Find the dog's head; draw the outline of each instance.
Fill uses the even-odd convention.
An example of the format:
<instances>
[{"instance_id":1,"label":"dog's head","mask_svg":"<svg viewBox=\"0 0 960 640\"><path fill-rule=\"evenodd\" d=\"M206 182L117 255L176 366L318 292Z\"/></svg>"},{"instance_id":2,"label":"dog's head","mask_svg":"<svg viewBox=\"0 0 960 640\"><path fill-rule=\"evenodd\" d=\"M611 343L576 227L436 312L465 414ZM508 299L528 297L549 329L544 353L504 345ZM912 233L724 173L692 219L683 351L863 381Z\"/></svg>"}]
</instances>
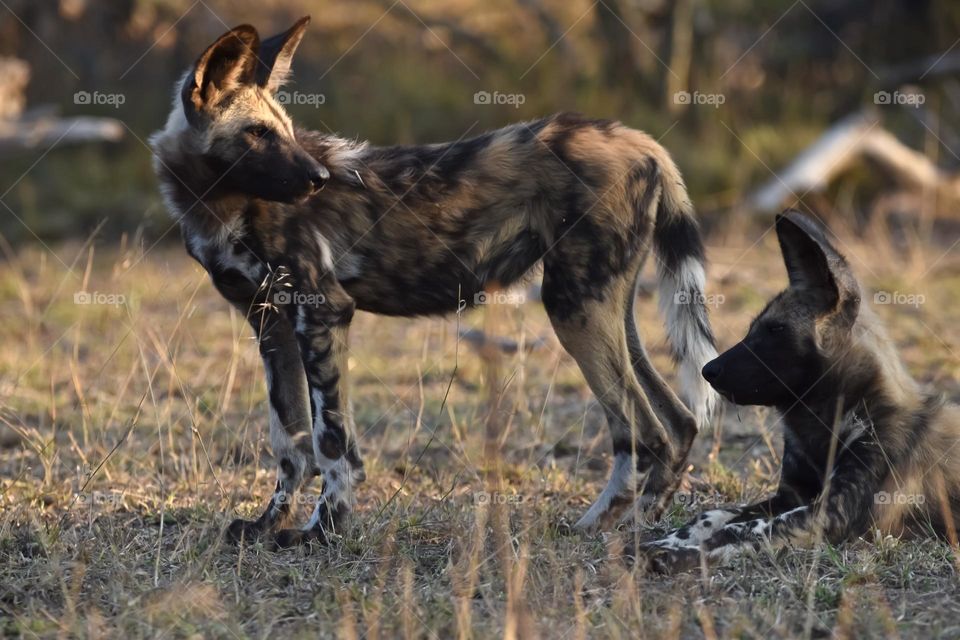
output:
<instances>
[{"instance_id":1,"label":"dog's head","mask_svg":"<svg viewBox=\"0 0 960 640\"><path fill-rule=\"evenodd\" d=\"M789 287L773 299L752 323L743 340L704 366L702 375L719 393L737 404L772 406L790 405L801 399L822 379L838 346L848 343L860 309L860 292L858 284L844 257L831 245L822 229L811 219L796 211L788 211L776 217L776 229L789 280Z\"/></svg>"},{"instance_id":2,"label":"dog's head","mask_svg":"<svg viewBox=\"0 0 960 640\"><path fill-rule=\"evenodd\" d=\"M275 96L289 74L292 59L310 19L305 16L286 32L262 41L252 26L242 25L228 31L207 48L185 76L167 128L154 137L154 147L160 156L166 138L176 136L177 149L200 157L216 177L217 186L252 197L281 202L296 202L320 190L330 175L328 169L304 150L296 139L292 123Z\"/></svg>"}]
</instances>

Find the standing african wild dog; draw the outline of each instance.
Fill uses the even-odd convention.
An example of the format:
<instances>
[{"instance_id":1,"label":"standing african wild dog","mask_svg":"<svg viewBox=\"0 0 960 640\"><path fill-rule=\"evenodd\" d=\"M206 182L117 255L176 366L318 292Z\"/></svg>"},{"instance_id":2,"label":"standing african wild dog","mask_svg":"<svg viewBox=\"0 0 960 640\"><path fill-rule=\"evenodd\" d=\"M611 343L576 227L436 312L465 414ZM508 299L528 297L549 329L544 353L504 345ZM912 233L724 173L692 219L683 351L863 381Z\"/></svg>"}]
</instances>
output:
<instances>
[{"instance_id":1,"label":"standing african wild dog","mask_svg":"<svg viewBox=\"0 0 960 640\"><path fill-rule=\"evenodd\" d=\"M350 510L353 484L364 478L346 388L347 331L355 309L400 317L451 312L485 288L509 287L543 261L543 302L562 345L574 357L603 408L613 435L615 463L607 488L577 525L586 529L610 523L635 498L640 506L657 505L675 484L698 425L707 421L717 398L699 375L699 368L716 355L703 301L703 247L682 179L667 152L647 135L616 123L565 114L512 126L454 143L380 148L294 127L275 98L308 22L305 17L284 33L261 42L254 27L240 25L213 42L184 77L165 128L150 139L167 207L180 223L188 252L206 268L218 290L248 316L259 341L268 383L271 445L279 467L275 493L265 513L255 522L236 520L227 533L248 538L278 527L290 512L290 496L311 476L323 474L322 496L307 527L276 534L279 545L324 538ZM652 239L658 258L661 300L689 411L650 365L633 322L635 284Z\"/></svg>"},{"instance_id":2,"label":"standing african wild dog","mask_svg":"<svg viewBox=\"0 0 960 640\"><path fill-rule=\"evenodd\" d=\"M703 375L720 394L738 404L776 407L785 429L780 486L772 498L751 506L708 511L662 539L641 546L655 570L670 571L697 565L702 552L708 560L723 561L742 551L768 544L775 548L788 544L812 544L821 538L835 544L862 535L872 527L891 535L932 533L953 537L960 508L960 408L922 389L905 370L878 319L861 299L859 284L843 256L836 251L819 225L794 210L777 217L776 228L789 279L789 287L766 305L742 341L704 367Z\"/></svg>"}]
</instances>

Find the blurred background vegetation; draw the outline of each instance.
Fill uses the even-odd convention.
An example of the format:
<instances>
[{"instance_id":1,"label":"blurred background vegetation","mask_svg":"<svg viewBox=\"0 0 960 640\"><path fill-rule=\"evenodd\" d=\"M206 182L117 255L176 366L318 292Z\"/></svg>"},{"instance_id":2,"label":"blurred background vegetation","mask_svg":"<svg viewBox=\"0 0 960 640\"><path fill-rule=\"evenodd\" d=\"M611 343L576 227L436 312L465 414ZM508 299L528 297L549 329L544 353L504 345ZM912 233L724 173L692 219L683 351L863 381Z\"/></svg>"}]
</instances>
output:
<instances>
[{"instance_id":1,"label":"blurred background vegetation","mask_svg":"<svg viewBox=\"0 0 960 640\"><path fill-rule=\"evenodd\" d=\"M165 121L174 82L210 41L229 27L244 22L254 23L265 37L288 27L300 14L314 18L294 66L293 90L323 94L323 104L288 107L299 124L385 144L440 141L563 110L619 119L658 138L676 156L704 219L736 209L745 192L766 181L840 118L874 105L874 92L914 86L926 97L921 108L879 105L886 128L948 172L960 165L952 144L960 101L960 85L956 81L960 3L942 0L484 0L6 0L0 8L0 55L27 62L26 115L101 116L118 119L124 128L120 142L54 146L38 144L0 153L0 232L10 242L83 236L101 224L105 237L128 233L140 238L176 237L159 201L145 139ZM859 210L883 185L861 173L845 192L844 206ZM123 105L75 104L77 91L123 95ZM523 95L521 105L475 104L475 92ZM678 104L677 91L723 95L721 105Z\"/></svg>"},{"instance_id":2,"label":"blurred background vegetation","mask_svg":"<svg viewBox=\"0 0 960 640\"><path fill-rule=\"evenodd\" d=\"M960 252L960 125L960 1L936 0L0 0L0 531L0 637L349 637L456 637L556 637L957 637L960 626L956 548L937 542L910 543L873 535L850 546L751 557L727 570L660 581L613 559L622 549L609 538L558 535L599 492L610 464L608 429L575 362L564 354L540 305L486 305L482 312L443 319L385 319L359 313L348 363L368 473L353 534L312 557L222 546L219 535L233 516L256 514L273 482L265 383L259 355L242 317L214 291L205 272L175 245L180 233L161 205L146 139L166 120L175 83L209 43L229 28L248 21L269 37L306 13L313 17L286 90L324 99L287 107L299 124L385 144L453 140L516 121L567 110L616 119L654 135L676 156L708 233L710 314L720 345L731 345L785 280L769 212L796 202L830 222L912 372L956 400L960 393ZM730 407L724 420L696 440L689 493L676 499L666 522L676 526L702 508L728 502L754 502L777 486L781 456L777 417L762 410ZM650 280L641 286L640 329L657 369L674 381ZM477 92L507 95L509 104L477 104ZM519 343L499 362L500 335Z\"/></svg>"}]
</instances>

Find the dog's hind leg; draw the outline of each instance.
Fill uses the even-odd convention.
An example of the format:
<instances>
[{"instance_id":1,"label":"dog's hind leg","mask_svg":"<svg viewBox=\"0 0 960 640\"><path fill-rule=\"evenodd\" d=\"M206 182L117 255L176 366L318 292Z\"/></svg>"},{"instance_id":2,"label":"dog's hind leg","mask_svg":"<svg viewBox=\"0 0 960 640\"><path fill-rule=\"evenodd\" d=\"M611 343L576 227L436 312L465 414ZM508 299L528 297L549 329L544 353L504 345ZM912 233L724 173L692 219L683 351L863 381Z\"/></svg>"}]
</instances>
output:
<instances>
[{"instance_id":1,"label":"dog's hind leg","mask_svg":"<svg viewBox=\"0 0 960 640\"><path fill-rule=\"evenodd\" d=\"M650 401L652 408L663 425L669 431L672 441L676 447L675 465L672 471L677 484L681 480L687 456L698 431L697 423L692 413L667 384L652 365L643 346L635 321L634 310L636 296L634 284L634 293L628 298L624 318L626 337L630 360L636 377ZM642 496L634 508L624 513L624 519L633 519L645 512L656 512L662 510L676 487L667 490L657 497L656 504L652 510L647 498Z\"/></svg>"},{"instance_id":2,"label":"dog's hind leg","mask_svg":"<svg viewBox=\"0 0 960 640\"><path fill-rule=\"evenodd\" d=\"M643 257L636 253L632 265L620 270L607 279L599 296L594 282L577 282L585 277L576 265L562 259L583 251L575 244L567 251L564 246L579 241L575 235L558 244L559 250L547 255L544 261L543 302L562 346L577 362L595 396L603 408L613 439L614 462L611 476L604 490L575 527L582 530L609 527L627 507L641 497L652 504L673 484L676 452L670 433L652 407L631 363L624 319L634 288L634 275Z\"/></svg>"}]
</instances>

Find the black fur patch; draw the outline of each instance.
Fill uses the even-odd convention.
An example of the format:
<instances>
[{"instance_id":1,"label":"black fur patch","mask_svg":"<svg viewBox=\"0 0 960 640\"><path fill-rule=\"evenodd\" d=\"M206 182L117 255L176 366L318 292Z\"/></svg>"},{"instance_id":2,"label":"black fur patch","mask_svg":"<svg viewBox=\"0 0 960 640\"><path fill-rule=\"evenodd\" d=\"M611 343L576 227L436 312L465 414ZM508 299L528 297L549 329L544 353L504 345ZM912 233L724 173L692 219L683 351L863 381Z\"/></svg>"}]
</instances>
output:
<instances>
[{"instance_id":1,"label":"black fur patch","mask_svg":"<svg viewBox=\"0 0 960 640\"><path fill-rule=\"evenodd\" d=\"M286 458L282 458L280 461L279 466L285 478L291 479L296 477L296 468L290 459Z\"/></svg>"},{"instance_id":2,"label":"black fur patch","mask_svg":"<svg viewBox=\"0 0 960 640\"><path fill-rule=\"evenodd\" d=\"M526 143L534 140L549 122L548 117L528 123L522 123L516 126L518 131L516 139L518 143Z\"/></svg>"},{"instance_id":3,"label":"black fur patch","mask_svg":"<svg viewBox=\"0 0 960 640\"><path fill-rule=\"evenodd\" d=\"M343 456L346 450L346 446L345 435L342 428L326 428L319 437L319 448L321 453L329 460L336 460Z\"/></svg>"},{"instance_id":4,"label":"black fur patch","mask_svg":"<svg viewBox=\"0 0 960 640\"><path fill-rule=\"evenodd\" d=\"M654 232L654 241L658 255L665 268L672 272L677 272L685 260L692 258L701 264L705 262L705 251L697 223L690 216L678 215L674 212L660 212L657 217Z\"/></svg>"}]
</instances>

